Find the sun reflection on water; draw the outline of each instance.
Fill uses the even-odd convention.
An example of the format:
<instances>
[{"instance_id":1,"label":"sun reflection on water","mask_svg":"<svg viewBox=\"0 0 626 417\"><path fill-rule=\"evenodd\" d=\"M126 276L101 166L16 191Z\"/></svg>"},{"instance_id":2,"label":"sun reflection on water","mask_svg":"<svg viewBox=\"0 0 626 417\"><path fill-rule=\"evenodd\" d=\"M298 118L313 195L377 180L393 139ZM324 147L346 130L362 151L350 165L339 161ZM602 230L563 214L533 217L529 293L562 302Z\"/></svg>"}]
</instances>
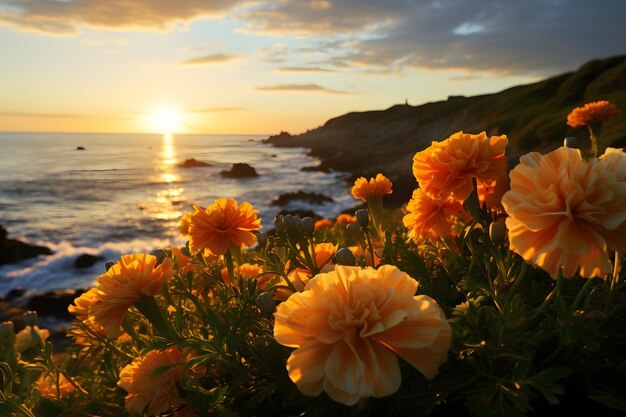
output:
<instances>
[{"instance_id":1,"label":"sun reflection on water","mask_svg":"<svg viewBox=\"0 0 626 417\"><path fill-rule=\"evenodd\" d=\"M178 162L173 134L164 134L161 149L155 162L155 168L157 172L156 181L160 186L155 198L147 204L143 205L146 213L151 219L165 222L164 226L174 231L176 223L183 214L181 208L185 201L184 193L185 189L180 185L181 177L175 171Z\"/></svg>"}]
</instances>

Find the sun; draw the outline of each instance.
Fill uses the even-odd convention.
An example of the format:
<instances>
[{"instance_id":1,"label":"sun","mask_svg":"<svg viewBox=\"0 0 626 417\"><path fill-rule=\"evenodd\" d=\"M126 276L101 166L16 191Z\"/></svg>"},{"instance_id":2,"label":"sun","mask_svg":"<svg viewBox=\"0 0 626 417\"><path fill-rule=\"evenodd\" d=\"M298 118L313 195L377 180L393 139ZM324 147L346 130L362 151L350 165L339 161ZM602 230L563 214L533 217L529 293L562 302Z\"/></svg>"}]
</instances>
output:
<instances>
[{"instance_id":1,"label":"sun","mask_svg":"<svg viewBox=\"0 0 626 417\"><path fill-rule=\"evenodd\" d=\"M178 109L169 106L167 107L161 107L155 110L149 117L149 122L150 130L158 133L169 134L179 132L182 126L182 115Z\"/></svg>"}]
</instances>

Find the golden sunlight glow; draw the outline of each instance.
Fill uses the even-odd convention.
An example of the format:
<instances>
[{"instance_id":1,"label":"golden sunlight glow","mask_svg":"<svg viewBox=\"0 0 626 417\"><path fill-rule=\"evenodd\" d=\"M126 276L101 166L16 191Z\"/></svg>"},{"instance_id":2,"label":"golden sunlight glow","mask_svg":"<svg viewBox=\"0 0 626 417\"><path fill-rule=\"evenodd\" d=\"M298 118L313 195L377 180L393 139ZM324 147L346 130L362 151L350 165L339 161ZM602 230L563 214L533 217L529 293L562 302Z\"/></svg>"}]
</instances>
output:
<instances>
[{"instance_id":1,"label":"golden sunlight glow","mask_svg":"<svg viewBox=\"0 0 626 417\"><path fill-rule=\"evenodd\" d=\"M152 132L158 133L169 134L179 132L182 127L182 115L179 110L173 107L162 107L155 110L149 117L149 127Z\"/></svg>"}]
</instances>

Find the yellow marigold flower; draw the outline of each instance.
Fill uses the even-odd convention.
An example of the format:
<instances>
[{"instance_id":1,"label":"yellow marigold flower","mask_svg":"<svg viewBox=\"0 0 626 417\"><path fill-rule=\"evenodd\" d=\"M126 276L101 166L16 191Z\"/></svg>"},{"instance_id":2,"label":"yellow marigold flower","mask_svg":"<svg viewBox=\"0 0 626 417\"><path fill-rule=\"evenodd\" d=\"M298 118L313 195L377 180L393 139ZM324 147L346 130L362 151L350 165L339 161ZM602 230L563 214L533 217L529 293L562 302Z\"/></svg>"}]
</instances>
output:
<instances>
[{"instance_id":1,"label":"yellow marigold flower","mask_svg":"<svg viewBox=\"0 0 626 417\"><path fill-rule=\"evenodd\" d=\"M488 137L484 132L476 135L457 132L442 142L433 141L430 147L416 154L413 159L413 173L423 191L434 198L442 198L452 194L456 200L463 201L468 198L473 189L472 179L487 181L496 180L506 169L506 161L504 153L509 141L505 135Z\"/></svg>"},{"instance_id":2,"label":"yellow marigold flower","mask_svg":"<svg viewBox=\"0 0 626 417\"><path fill-rule=\"evenodd\" d=\"M340 225L341 226L345 226L351 223L356 223L356 218L354 215L346 214L339 214L336 219L336 223Z\"/></svg>"},{"instance_id":3,"label":"yellow marigold flower","mask_svg":"<svg viewBox=\"0 0 626 417\"><path fill-rule=\"evenodd\" d=\"M452 331L441 309L434 300L424 295L414 296L418 282L392 265L383 265L380 269L339 266L331 272L318 275L309 281L304 292L294 294L285 302L279 305L275 314L274 336L279 343L294 348L286 364L289 376L303 394L313 396L325 391L335 401L351 406L366 396L383 397L392 394L400 387L401 377L397 355L406 360L428 378L434 378L440 365L446 361Z\"/></svg>"},{"instance_id":4,"label":"yellow marigold flower","mask_svg":"<svg viewBox=\"0 0 626 417\"><path fill-rule=\"evenodd\" d=\"M314 231L318 231L326 228L330 228L333 227L333 221L329 219L321 219L317 221L316 221L314 225Z\"/></svg>"},{"instance_id":5,"label":"yellow marigold flower","mask_svg":"<svg viewBox=\"0 0 626 417\"><path fill-rule=\"evenodd\" d=\"M41 396L45 398L56 399L58 393L60 397L66 397L75 390L74 384L73 386L62 373L59 376L59 380L58 389L57 391L56 379L50 374L46 375L42 375L36 383L36 387L40 393Z\"/></svg>"},{"instance_id":6,"label":"yellow marigold flower","mask_svg":"<svg viewBox=\"0 0 626 417\"><path fill-rule=\"evenodd\" d=\"M408 236L416 242L423 240L436 240L448 237L452 235L454 222L457 216L463 212L462 204L451 196L444 197L437 199L430 196L419 188L414 191L411 199L406 208L408 212L403 218L403 224L409 231Z\"/></svg>"},{"instance_id":7,"label":"yellow marigold flower","mask_svg":"<svg viewBox=\"0 0 626 417\"><path fill-rule=\"evenodd\" d=\"M178 223L178 227L180 232L182 236L187 237L189 234L189 227L191 223L191 218L193 214L194 213L185 213L181 218Z\"/></svg>"},{"instance_id":8,"label":"yellow marigold flower","mask_svg":"<svg viewBox=\"0 0 626 417\"><path fill-rule=\"evenodd\" d=\"M502 203L509 216L505 222L509 232L510 248L521 255L526 261L543 268L555 279L561 269L565 277L575 276L577 270L582 277L603 277L612 270L606 249L626 250L626 157L622 151L610 149L600 158L588 162L582 159L580 150L562 147L545 155L530 153L522 157L519 165L510 173L511 190L504 195Z\"/></svg>"},{"instance_id":9,"label":"yellow marigold flower","mask_svg":"<svg viewBox=\"0 0 626 417\"><path fill-rule=\"evenodd\" d=\"M356 180L351 191L353 196L357 199L365 201L372 197L382 197L383 195L392 193L392 184L390 180L379 172L375 178L370 178L369 182L365 177L361 177Z\"/></svg>"},{"instance_id":10,"label":"yellow marigold flower","mask_svg":"<svg viewBox=\"0 0 626 417\"><path fill-rule=\"evenodd\" d=\"M45 341L50 335L49 331L46 329L41 329L37 326L27 326L15 335L15 349L18 353L22 353L31 348L38 346L42 347Z\"/></svg>"},{"instance_id":11,"label":"yellow marigold flower","mask_svg":"<svg viewBox=\"0 0 626 417\"><path fill-rule=\"evenodd\" d=\"M191 253L207 248L214 255L223 255L231 245L242 248L253 245L256 241L254 231L258 231L261 227L261 219L257 217L258 213L247 201L239 206L234 199L220 198L215 203L204 210L198 206L194 206L195 211L192 216L189 231Z\"/></svg>"},{"instance_id":12,"label":"yellow marigold flower","mask_svg":"<svg viewBox=\"0 0 626 417\"><path fill-rule=\"evenodd\" d=\"M118 386L127 391L125 406L129 412L141 415L145 412L149 415L158 415L173 408L179 407L182 403L177 387L183 376L182 372L184 364L174 366L155 376L150 375L152 371L162 366L179 364L183 356L182 352L175 347L171 347L162 351L152 351L142 357L136 359L121 370Z\"/></svg>"},{"instance_id":13,"label":"yellow marigold flower","mask_svg":"<svg viewBox=\"0 0 626 417\"><path fill-rule=\"evenodd\" d=\"M106 336L112 339L121 335L121 324L128 309L143 296L154 296L160 292L164 283L172 277L174 273L172 260L166 257L158 267L156 257L148 254L133 254L124 256L104 274L100 275L97 279L97 294L98 300L89 308L89 314L93 317L96 324L106 329Z\"/></svg>"},{"instance_id":14,"label":"yellow marigold flower","mask_svg":"<svg viewBox=\"0 0 626 417\"><path fill-rule=\"evenodd\" d=\"M572 127L582 126L604 121L604 120L618 116L621 112L615 105L607 101L598 101L594 102L588 103L583 106L574 108L567 116L567 124Z\"/></svg>"}]
</instances>

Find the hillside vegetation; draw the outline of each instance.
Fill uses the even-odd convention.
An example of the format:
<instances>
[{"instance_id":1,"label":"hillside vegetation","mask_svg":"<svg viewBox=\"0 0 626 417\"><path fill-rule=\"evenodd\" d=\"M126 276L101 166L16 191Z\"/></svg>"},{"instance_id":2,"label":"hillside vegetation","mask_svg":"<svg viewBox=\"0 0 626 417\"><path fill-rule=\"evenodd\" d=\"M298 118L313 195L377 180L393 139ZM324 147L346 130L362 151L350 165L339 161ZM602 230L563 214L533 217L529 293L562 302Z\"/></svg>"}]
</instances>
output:
<instances>
[{"instance_id":1,"label":"hillside vegetation","mask_svg":"<svg viewBox=\"0 0 626 417\"><path fill-rule=\"evenodd\" d=\"M279 146L303 146L311 149L311 155L322 159L322 168L351 172L355 176L370 175L383 171L395 184L397 202L406 201L415 185L411 172L411 161L414 154L430 145L433 140L441 140L460 130L470 133L506 134L510 139L509 156L530 151L549 151L561 145L564 137L577 136L585 144L589 134L585 128L572 128L566 125L567 114L575 107L591 101L608 100L616 105L626 113L626 55L587 62L576 71L556 76L536 83L513 87L497 93L470 97L451 96L448 100L423 104L418 106L396 105L385 110L349 113L329 120L322 126L300 135L290 135L286 133L270 137L267 142ZM626 147L626 117L623 113L619 118L606 122L601 137L600 149L606 146Z\"/></svg>"}]
</instances>

